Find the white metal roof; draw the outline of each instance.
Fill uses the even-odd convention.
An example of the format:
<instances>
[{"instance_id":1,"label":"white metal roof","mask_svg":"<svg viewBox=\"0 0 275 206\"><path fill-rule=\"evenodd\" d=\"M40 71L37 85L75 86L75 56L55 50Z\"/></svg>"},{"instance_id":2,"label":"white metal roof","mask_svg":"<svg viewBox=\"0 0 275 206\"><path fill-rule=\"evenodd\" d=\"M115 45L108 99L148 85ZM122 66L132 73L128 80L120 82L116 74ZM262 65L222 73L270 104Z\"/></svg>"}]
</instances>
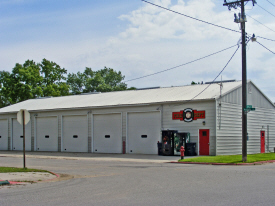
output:
<instances>
[{"instance_id":1,"label":"white metal roof","mask_svg":"<svg viewBox=\"0 0 275 206\"><path fill-rule=\"evenodd\" d=\"M21 109L26 109L30 111L52 110L76 108L92 108L99 107L122 106L126 106L148 104L158 103L187 101L216 99L220 96L220 84L203 84L201 85L193 85L163 88L143 90L131 90L112 92L94 94L80 95L75 95L59 97L48 98L34 99L27 100L16 104L5 107L0 109L0 113L12 113L17 112ZM240 87L242 83L240 80L235 82L223 83L222 93L225 94L235 89ZM209 86L203 93L202 91ZM201 93L200 95L197 94ZM194 96L198 95L197 97Z\"/></svg>"}]
</instances>

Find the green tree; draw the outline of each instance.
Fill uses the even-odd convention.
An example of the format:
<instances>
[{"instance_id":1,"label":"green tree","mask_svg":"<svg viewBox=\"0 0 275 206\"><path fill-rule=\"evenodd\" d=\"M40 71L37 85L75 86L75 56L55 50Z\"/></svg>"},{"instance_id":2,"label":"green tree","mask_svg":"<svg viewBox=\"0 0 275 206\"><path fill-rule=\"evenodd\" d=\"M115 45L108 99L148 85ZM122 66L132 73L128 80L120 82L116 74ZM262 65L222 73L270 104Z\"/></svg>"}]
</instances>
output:
<instances>
[{"instance_id":1,"label":"green tree","mask_svg":"<svg viewBox=\"0 0 275 206\"><path fill-rule=\"evenodd\" d=\"M127 88L127 84L123 83L124 78L125 78L120 71L118 72L114 70L111 68L103 67L105 68L97 71L94 71L90 68L86 67L85 71L82 73L79 72L76 74L73 73L68 75L67 83L69 84L71 88L72 94L79 94L83 92L85 93L92 92L104 92L117 91L126 90ZM135 88L130 88L133 89Z\"/></svg>"},{"instance_id":2,"label":"green tree","mask_svg":"<svg viewBox=\"0 0 275 206\"><path fill-rule=\"evenodd\" d=\"M1 101L4 106L12 104L32 98L38 97L42 95L42 91L41 84L42 78L40 75L39 66L33 61L28 60L22 65L17 63L13 69L11 73L4 71L0 72L1 92Z\"/></svg>"},{"instance_id":3,"label":"green tree","mask_svg":"<svg viewBox=\"0 0 275 206\"><path fill-rule=\"evenodd\" d=\"M85 74L81 73L82 72L77 72L77 74L72 73L71 75L69 72L67 79L67 84L71 86L70 87L73 95L74 94L79 94L83 92L85 78Z\"/></svg>"},{"instance_id":4,"label":"green tree","mask_svg":"<svg viewBox=\"0 0 275 206\"><path fill-rule=\"evenodd\" d=\"M71 90L71 94L77 94L91 92L105 92L127 90L127 85L122 82L125 78L120 71L118 72L110 68L105 68L94 72L92 69L87 67L83 73L80 72L69 74L66 79L67 69L62 68L54 62L44 59L43 59L41 63L36 63L32 60L28 60L23 64L16 63L16 64L11 73L6 71L0 71L0 107L2 107L19 102L29 99L48 96L61 96L70 95L69 91ZM130 87L131 91L136 88Z\"/></svg>"},{"instance_id":5,"label":"green tree","mask_svg":"<svg viewBox=\"0 0 275 206\"><path fill-rule=\"evenodd\" d=\"M43 59L41 63L36 63L32 60L28 60L22 65L17 62L14 68L13 68L11 73L6 71L0 71L0 107L2 107L29 99L40 97L51 96L63 96L69 94L69 85L67 85L65 81L66 79L65 75L67 71L65 69L61 69L60 66L53 62Z\"/></svg>"},{"instance_id":6,"label":"green tree","mask_svg":"<svg viewBox=\"0 0 275 206\"><path fill-rule=\"evenodd\" d=\"M41 74L43 78L42 82L43 96L62 96L69 95L69 85L67 85L65 81L66 79L65 74L67 74L67 70L63 68L62 68L57 64L54 62L44 59L43 59L41 63L39 65L41 73Z\"/></svg>"}]
</instances>

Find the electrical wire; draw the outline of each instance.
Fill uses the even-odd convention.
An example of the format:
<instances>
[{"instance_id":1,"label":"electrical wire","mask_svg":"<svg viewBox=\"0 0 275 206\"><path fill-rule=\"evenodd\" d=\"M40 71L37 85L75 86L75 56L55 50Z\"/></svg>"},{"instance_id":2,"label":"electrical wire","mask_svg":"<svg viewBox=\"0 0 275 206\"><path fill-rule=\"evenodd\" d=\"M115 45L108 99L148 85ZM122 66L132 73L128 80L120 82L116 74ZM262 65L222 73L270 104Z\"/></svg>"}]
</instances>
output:
<instances>
[{"instance_id":1,"label":"electrical wire","mask_svg":"<svg viewBox=\"0 0 275 206\"><path fill-rule=\"evenodd\" d=\"M274 17L275 17L275 15L274 15L262 7L258 4L256 5L258 6L265 11Z\"/></svg>"},{"instance_id":2,"label":"electrical wire","mask_svg":"<svg viewBox=\"0 0 275 206\"><path fill-rule=\"evenodd\" d=\"M275 42L275 40L263 37L259 36L257 36L257 38L261 38L266 40L273 41Z\"/></svg>"},{"instance_id":3,"label":"electrical wire","mask_svg":"<svg viewBox=\"0 0 275 206\"><path fill-rule=\"evenodd\" d=\"M275 54L275 53L262 44L260 42L256 41L256 42L269 51L274 54Z\"/></svg>"},{"instance_id":4,"label":"electrical wire","mask_svg":"<svg viewBox=\"0 0 275 206\"><path fill-rule=\"evenodd\" d=\"M275 5L268 0L265 0L268 2L275 7Z\"/></svg>"},{"instance_id":5,"label":"electrical wire","mask_svg":"<svg viewBox=\"0 0 275 206\"><path fill-rule=\"evenodd\" d=\"M251 16L247 14L245 14L251 18L255 21L262 25L268 29L274 32L275 32L275 31L262 23L257 20Z\"/></svg>"},{"instance_id":6,"label":"electrical wire","mask_svg":"<svg viewBox=\"0 0 275 206\"><path fill-rule=\"evenodd\" d=\"M140 0L144 2L152 5L163 9L177 14L190 18L194 20L202 22L213 26L221 28L235 32L240 33L242 32L235 30L229 28L214 24L215 23L211 23L197 18L192 17L182 13L178 12L175 11L161 6L159 5L157 5L153 3L149 2L145 0Z\"/></svg>"},{"instance_id":7,"label":"electrical wire","mask_svg":"<svg viewBox=\"0 0 275 206\"><path fill-rule=\"evenodd\" d=\"M209 85L205 88L198 94L188 101L191 101L200 95L214 83L217 78L218 78L228 65L235 55L238 50L240 46L238 43L238 46L234 53L233 54L230 58L229 60L224 67L214 79L210 84L209 82Z\"/></svg>"},{"instance_id":8,"label":"electrical wire","mask_svg":"<svg viewBox=\"0 0 275 206\"><path fill-rule=\"evenodd\" d=\"M149 2L145 0L140 0L144 2L152 5L163 9L177 14L190 18L194 20L196 20L210 25L225 29L231 31L238 33L242 33L239 31L235 30L225 27L221 26L205 21L189 16L179 12L177 12L173 10L163 7L159 5L157 5L153 3ZM273 41L275 42L275 40L264 37L258 36L256 37L261 38L266 40Z\"/></svg>"},{"instance_id":9,"label":"electrical wire","mask_svg":"<svg viewBox=\"0 0 275 206\"><path fill-rule=\"evenodd\" d=\"M238 45L234 45L232 46L231 46L222 50L216 52L203 57L199 58L183 64L167 69L157 72L147 75L132 79L125 81L123 82L128 82L140 79L151 76L165 72L171 70L176 69L176 68L184 66L195 62L206 58L222 52L234 47Z\"/></svg>"}]
</instances>

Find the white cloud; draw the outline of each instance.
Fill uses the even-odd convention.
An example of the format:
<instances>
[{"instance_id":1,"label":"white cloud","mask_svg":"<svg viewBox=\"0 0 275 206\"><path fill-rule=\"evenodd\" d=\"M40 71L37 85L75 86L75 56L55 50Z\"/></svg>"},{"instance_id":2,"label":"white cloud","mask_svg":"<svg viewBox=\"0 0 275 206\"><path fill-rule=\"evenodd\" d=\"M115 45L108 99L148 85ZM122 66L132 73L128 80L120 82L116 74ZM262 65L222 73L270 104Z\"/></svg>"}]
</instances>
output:
<instances>
[{"instance_id":1,"label":"white cloud","mask_svg":"<svg viewBox=\"0 0 275 206\"><path fill-rule=\"evenodd\" d=\"M70 72L83 71L85 67L90 67L96 70L107 66L121 71L126 76L126 80L132 79L177 66L223 49L236 44L240 38L240 34L196 21L180 15L159 8L143 2L141 7L126 14L118 16L119 24L123 24L121 32L112 33L109 27L105 27L107 35L97 35L95 30L92 37L90 32L79 23L79 34L76 39L64 38L58 38L48 41L42 42L38 40L18 44L16 48L10 47L0 48L0 60L6 68L12 68L17 61L23 63L26 59L31 58L38 62L45 58L56 62ZM212 81L223 68L232 55L236 48L233 48L224 52L200 61L166 72L135 81L127 82L129 86L141 87L183 85L189 84L193 81ZM238 25L232 21L234 12L229 12L226 7L222 7L222 2L215 0L194 0L184 1L156 0L152 2L175 11L222 26L239 31ZM275 91L270 91L266 85L275 86L272 78L274 74L274 56L269 52L256 43L249 43L248 56L248 78L253 80L270 98L275 100ZM224 79L241 79L241 50L239 50L222 75ZM274 33L248 18L247 32L273 39ZM262 15L251 11L250 15L262 22L266 22ZM275 52L275 44L262 40L260 41ZM275 29L271 21L266 21L269 27ZM65 29L61 26L60 30ZM13 63L12 67L9 62Z\"/></svg>"}]
</instances>

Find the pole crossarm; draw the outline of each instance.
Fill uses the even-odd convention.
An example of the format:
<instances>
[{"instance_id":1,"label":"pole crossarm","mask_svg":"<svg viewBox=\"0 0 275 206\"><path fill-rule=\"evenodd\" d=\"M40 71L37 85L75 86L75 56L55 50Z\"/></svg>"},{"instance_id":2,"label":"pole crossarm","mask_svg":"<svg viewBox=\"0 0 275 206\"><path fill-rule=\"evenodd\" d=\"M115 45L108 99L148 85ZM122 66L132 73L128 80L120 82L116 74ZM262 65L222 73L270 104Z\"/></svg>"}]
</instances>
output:
<instances>
[{"instance_id":1,"label":"pole crossarm","mask_svg":"<svg viewBox=\"0 0 275 206\"><path fill-rule=\"evenodd\" d=\"M224 1L223 7L224 6L228 6L228 9L231 10L232 8L237 9L239 7L241 7L242 2L247 2L252 1L253 5L253 7L256 2L256 0L242 0L244 1L240 0L232 2L228 2L225 0Z\"/></svg>"}]
</instances>

